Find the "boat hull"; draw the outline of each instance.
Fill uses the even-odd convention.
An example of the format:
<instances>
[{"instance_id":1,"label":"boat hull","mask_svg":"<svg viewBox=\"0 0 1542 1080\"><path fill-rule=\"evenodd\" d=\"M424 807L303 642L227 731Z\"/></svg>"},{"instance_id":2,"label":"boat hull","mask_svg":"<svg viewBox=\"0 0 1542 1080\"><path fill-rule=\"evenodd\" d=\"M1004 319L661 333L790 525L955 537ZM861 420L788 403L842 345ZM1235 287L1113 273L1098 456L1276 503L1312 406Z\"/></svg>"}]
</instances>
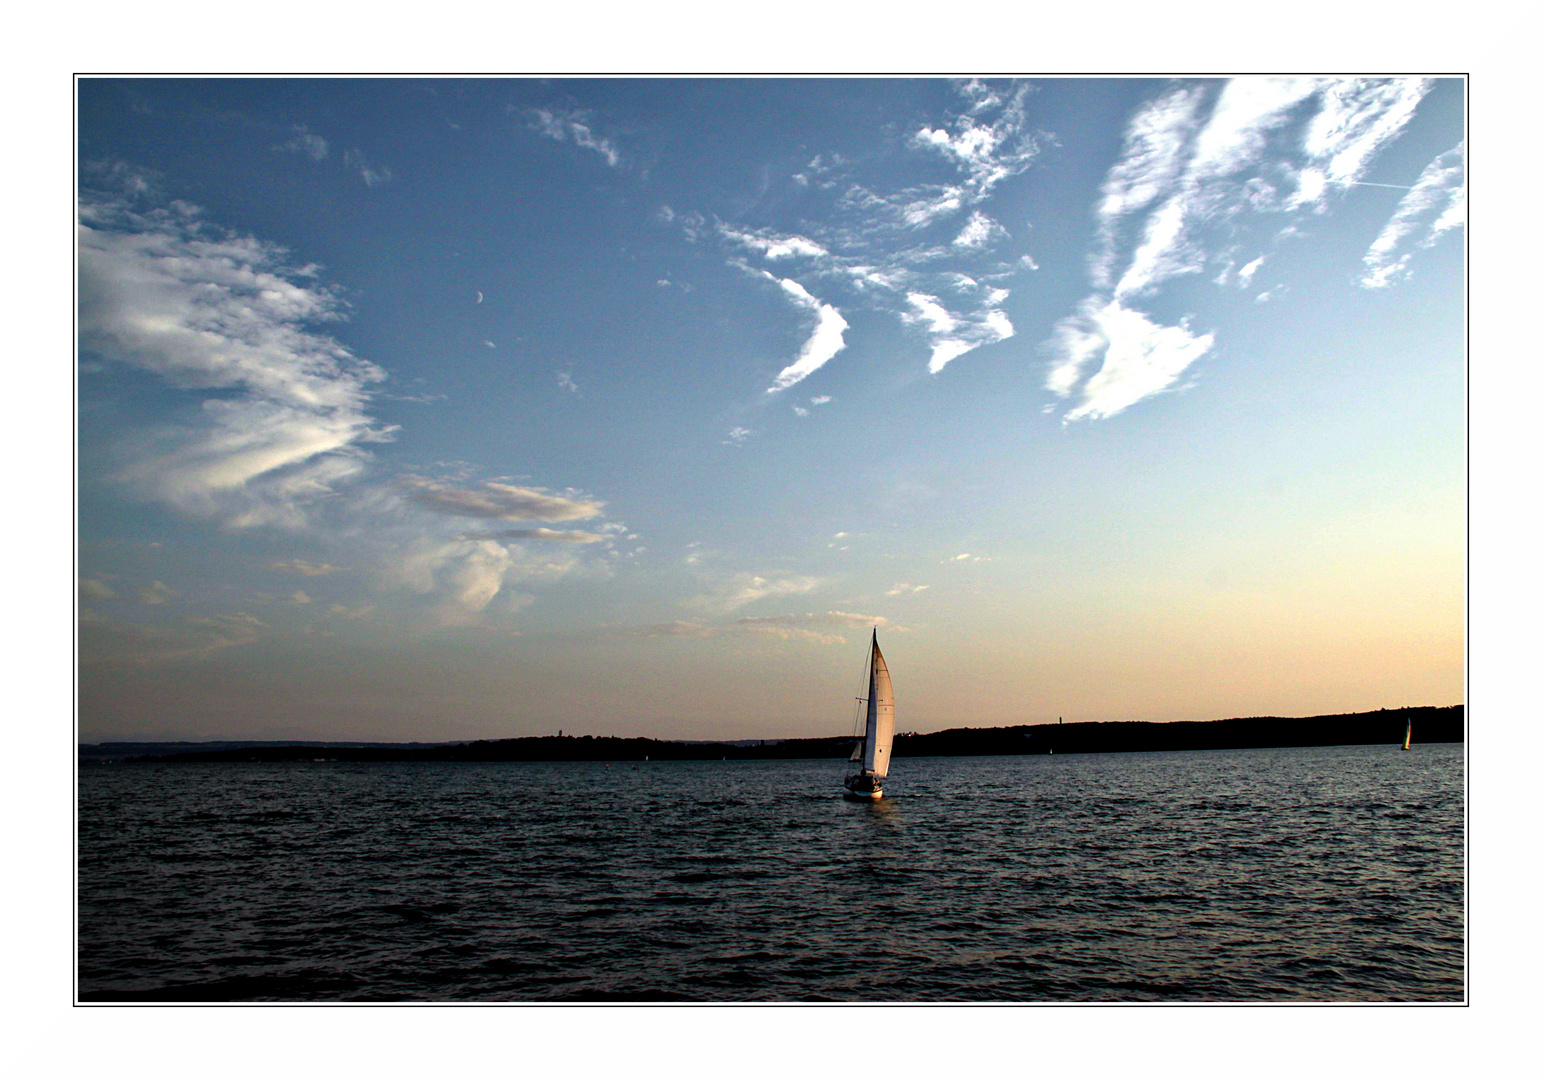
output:
<instances>
[{"instance_id":1,"label":"boat hull","mask_svg":"<svg viewBox=\"0 0 1542 1080\"><path fill-rule=\"evenodd\" d=\"M853 801L864 802L878 801L884 797L882 783L878 779L862 775L858 775L847 778L843 785L843 797Z\"/></svg>"}]
</instances>

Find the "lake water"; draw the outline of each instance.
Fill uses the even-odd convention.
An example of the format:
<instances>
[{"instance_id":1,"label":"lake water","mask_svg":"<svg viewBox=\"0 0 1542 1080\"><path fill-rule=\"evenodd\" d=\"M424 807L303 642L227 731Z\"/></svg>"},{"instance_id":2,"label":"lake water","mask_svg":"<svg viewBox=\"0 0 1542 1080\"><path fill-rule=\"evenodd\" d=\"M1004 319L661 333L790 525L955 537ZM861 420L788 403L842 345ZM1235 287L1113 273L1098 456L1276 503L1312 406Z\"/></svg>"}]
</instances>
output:
<instances>
[{"instance_id":1,"label":"lake water","mask_svg":"<svg viewBox=\"0 0 1542 1080\"><path fill-rule=\"evenodd\" d=\"M468 764L118 765L82 767L79 791L78 985L82 1000L483 1001L1462 1001L1464 993L1463 747L1430 743L1404 753L1391 746L1032 757L897 759L884 802L864 806L839 799L840 761Z\"/></svg>"}]
</instances>

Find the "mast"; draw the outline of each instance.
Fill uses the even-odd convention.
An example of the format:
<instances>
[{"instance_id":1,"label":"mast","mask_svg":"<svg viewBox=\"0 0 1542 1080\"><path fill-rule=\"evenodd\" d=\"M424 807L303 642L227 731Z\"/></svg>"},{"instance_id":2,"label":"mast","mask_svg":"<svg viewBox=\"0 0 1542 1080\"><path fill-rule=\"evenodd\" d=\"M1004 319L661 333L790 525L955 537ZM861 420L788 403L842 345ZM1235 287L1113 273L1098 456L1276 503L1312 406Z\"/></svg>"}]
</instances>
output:
<instances>
[{"instance_id":1,"label":"mast","mask_svg":"<svg viewBox=\"0 0 1542 1080\"><path fill-rule=\"evenodd\" d=\"M887 775L894 730L894 705L891 681L885 660L876 642L876 627L873 632L870 657L870 672L865 733L863 744L863 771L881 779Z\"/></svg>"}]
</instances>

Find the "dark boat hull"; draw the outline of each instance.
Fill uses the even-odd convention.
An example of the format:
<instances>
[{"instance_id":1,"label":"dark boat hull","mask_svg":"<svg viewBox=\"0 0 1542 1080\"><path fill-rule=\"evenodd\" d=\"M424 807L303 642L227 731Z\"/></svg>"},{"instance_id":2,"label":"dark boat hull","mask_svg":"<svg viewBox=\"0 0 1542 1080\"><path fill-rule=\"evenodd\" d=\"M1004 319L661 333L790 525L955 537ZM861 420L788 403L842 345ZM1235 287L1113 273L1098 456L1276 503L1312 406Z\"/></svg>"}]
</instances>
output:
<instances>
[{"instance_id":1,"label":"dark boat hull","mask_svg":"<svg viewBox=\"0 0 1542 1080\"><path fill-rule=\"evenodd\" d=\"M883 798L883 788L881 779L862 774L846 777L843 786L843 797L854 801L865 802L876 801Z\"/></svg>"}]
</instances>

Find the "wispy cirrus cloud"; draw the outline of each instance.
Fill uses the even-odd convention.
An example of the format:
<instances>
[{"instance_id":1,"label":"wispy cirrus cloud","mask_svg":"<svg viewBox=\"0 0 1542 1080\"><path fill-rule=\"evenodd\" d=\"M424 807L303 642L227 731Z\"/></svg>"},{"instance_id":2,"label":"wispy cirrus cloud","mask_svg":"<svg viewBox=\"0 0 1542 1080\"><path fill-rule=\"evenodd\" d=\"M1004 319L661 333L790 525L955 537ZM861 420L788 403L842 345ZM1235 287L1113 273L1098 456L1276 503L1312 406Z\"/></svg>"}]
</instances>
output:
<instances>
[{"instance_id":1,"label":"wispy cirrus cloud","mask_svg":"<svg viewBox=\"0 0 1542 1080\"><path fill-rule=\"evenodd\" d=\"M179 593L171 589L162 582L157 580L138 591L138 597L141 603L152 605L164 604L179 597Z\"/></svg>"},{"instance_id":2,"label":"wispy cirrus cloud","mask_svg":"<svg viewBox=\"0 0 1542 1080\"><path fill-rule=\"evenodd\" d=\"M293 129L293 134L290 139L273 147L274 150L295 153L302 153L316 163L328 157L329 145L326 139L319 135L310 131L306 125L296 125Z\"/></svg>"},{"instance_id":3,"label":"wispy cirrus cloud","mask_svg":"<svg viewBox=\"0 0 1542 1080\"><path fill-rule=\"evenodd\" d=\"M568 521L597 517L603 512L604 503L575 493L555 494L543 488L526 487L495 481L485 481L474 486L458 486L452 482L408 474L397 477L397 485L412 503L438 513L465 517L514 521Z\"/></svg>"},{"instance_id":4,"label":"wispy cirrus cloud","mask_svg":"<svg viewBox=\"0 0 1542 1080\"><path fill-rule=\"evenodd\" d=\"M79 323L82 355L147 374L186 395L187 403L155 429L142 429L122 440L116 480L182 514L233 528L341 529L359 558L382 568L382 582L423 594L442 623L472 622L495 610L515 612L534 599L508 590L511 582L545 583L579 572L606 573L621 541L637 539L617 522L590 532L539 525L603 517L604 502L570 489L560 492L499 479L473 483L468 467L452 478L404 475L385 485L366 483L367 444L388 440L395 429L377 424L368 412L374 387L386 374L319 328L343 320L347 309L333 291L318 283L318 267L293 264L284 248L210 225L198 208L179 202L146 206L161 197L152 185L136 185L117 195L89 190L80 200ZM273 571L312 579L336 572L331 564L289 558L264 564ZM487 538L455 536L467 519L532 525ZM138 593L143 604L164 605L177 594L159 582ZM95 175L132 182L137 173L103 167ZM600 552L586 563L585 549Z\"/></svg>"},{"instance_id":5,"label":"wispy cirrus cloud","mask_svg":"<svg viewBox=\"0 0 1542 1080\"><path fill-rule=\"evenodd\" d=\"M357 171L367 186L372 188L385 185L394 179L394 174L389 167L381 165L372 165L361 150L351 148L344 152L343 161L346 166Z\"/></svg>"},{"instance_id":6,"label":"wispy cirrus cloud","mask_svg":"<svg viewBox=\"0 0 1542 1080\"><path fill-rule=\"evenodd\" d=\"M533 540L564 543L590 544L604 542L607 538L604 534L579 530L555 530L544 528L502 530L487 536L493 539Z\"/></svg>"},{"instance_id":7,"label":"wispy cirrus cloud","mask_svg":"<svg viewBox=\"0 0 1542 1080\"><path fill-rule=\"evenodd\" d=\"M1055 344L1062 358L1049 374L1050 389L1067 392L1080 380L1085 365L1101 356L1101 368L1082 385L1080 404L1066 413L1066 420L1087 418L1100 419L1114 416L1137 402L1172 387L1188 367L1212 347L1214 334L1195 334L1184 322L1176 326L1162 326L1141 312L1122 306L1117 300L1105 302L1090 299L1076 315L1057 324Z\"/></svg>"},{"instance_id":8,"label":"wispy cirrus cloud","mask_svg":"<svg viewBox=\"0 0 1542 1080\"><path fill-rule=\"evenodd\" d=\"M796 234L780 234L768 229L758 230L738 229L719 223L718 232L724 238L758 253L770 261L777 261L796 258L817 258L826 257L830 254L824 247L812 240Z\"/></svg>"},{"instance_id":9,"label":"wispy cirrus cloud","mask_svg":"<svg viewBox=\"0 0 1542 1080\"><path fill-rule=\"evenodd\" d=\"M116 598L117 594L112 588L105 583L96 579L83 577L78 580L79 595L82 602L100 602Z\"/></svg>"},{"instance_id":10,"label":"wispy cirrus cloud","mask_svg":"<svg viewBox=\"0 0 1542 1080\"><path fill-rule=\"evenodd\" d=\"M814 613L738 618L733 626L749 632L769 634L787 639L803 640L821 644L838 644L846 641L842 634L823 633L819 628L881 628L887 625L885 617L833 611Z\"/></svg>"},{"instance_id":11,"label":"wispy cirrus cloud","mask_svg":"<svg viewBox=\"0 0 1542 1080\"><path fill-rule=\"evenodd\" d=\"M327 563L317 563L297 558L288 560L277 560L264 564L265 569L306 577L316 577L328 575L337 572L337 568Z\"/></svg>"},{"instance_id":12,"label":"wispy cirrus cloud","mask_svg":"<svg viewBox=\"0 0 1542 1080\"><path fill-rule=\"evenodd\" d=\"M1096 292L1081 302L1076 313L1060 321L1044 347L1050 355L1045 387L1061 398L1079 395L1063 419L1106 418L1176 385L1185 371L1214 345L1214 333L1191 330L1186 319L1168 326L1136 307L1173 279L1221 266L1215 282L1249 288L1266 254L1244 253L1246 243L1270 243L1291 232L1301 215L1326 213L1332 200L1360 182L1378 152L1402 131L1431 84L1423 79L1240 78L1223 83L1175 83L1135 112L1126 129L1121 155L1103 181L1088 275Z\"/></svg>"},{"instance_id":13,"label":"wispy cirrus cloud","mask_svg":"<svg viewBox=\"0 0 1542 1080\"><path fill-rule=\"evenodd\" d=\"M813 317L814 325L797 358L777 374L766 393L776 393L795 385L821 367L845 346L844 334L849 325L838 309L817 299L795 280L782 278L760 271L767 278L775 282L799 309Z\"/></svg>"},{"instance_id":14,"label":"wispy cirrus cloud","mask_svg":"<svg viewBox=\"0 0 1542 1080\"><path fill-rule=\"evenodd\" d=\"M393 429L377 425L366 411L372 384L385 378L384 372L310 326L341 320L346 310L333 292L316 283L317 267L292 265L284 248L211 226L198 208L179 202L164 208L140 209L121 196L89 192L81 199L79 234L79 326L82 351L150 373L180 391L216 393L174 422L141 434L121 449L127 460L117 477L142 495L193 516L212 518L232 527L267 525L297 527L305 522L308 509L362 470L365 444L389 439Z\"/></svg>"},{"instance_id":15,"label":"wispy cirrus cloud","mask_svg":"<svg viewBox=\"0 0 1542 1080\"><path fill-rule=\"evenodd\" d=\"M1013 327L1004 307L1011 290L1002 283L1018 271L1037 265L1030 256L1002 257L1000 250L1013 236L985 206L1005 181L1025 171L1039 154L1039 141L1029 129L1026 104L1032 93L1028 85L992 86L977 80L955 84L958 104L945 118L913 124L908 136L891 151L910 174L941 178L889 187L863 174L893 175L894 160L868 164L824 150L790 178L789 206L816 199L821 207L792 230L735 221L710 223L701 215L662 208L656 220L680 228L689 239L719 241L729 261L779 284L805 318L813 315L813 329L795 359L778 374L769 392L784 390L820 370L845 347L850 326L841 308L849 302L877 309L924 333L931 352L927 370L935 375L961 354L1012 337ZM749 259L772 269L748 266Z\"/></svg>"},{"instance_id":16,"label":"wispy cirrus cloud","mask_svg":"<svg viewBox=\"0 0 1542 1080\"><path fill-rule=\"evenodd\" d=\"M691 638L729 637L741 635L763 635L824 645L842 644L847 640L842 633L824 632L831 628L839 629L883 627L889 625L884 617L833 611L817 613L740 618L729 624L715 624L694 620L677 621L624 628L619 628L619 632L629 637L664 638L680 637Z\"/></svg>"},{"instance_id":17,"label":"wispy cirrus cloud","mask_svg":"<svg viewBox=\"0 0 1542 1080\"><path fill-rule=\"evenodd\" d=\"M1409 275L1414 252L1430 247L1446 232L1465 223L1465 146L1464 142L1434 159L1421 173L1410 191L1402 198L1393 214L1364 256L1365 270L1357 282L1365 288L1383 288Z\"/></svg>"},{"instance_id":18,"label":"wispy cirrus cloud","mask_svg":"<svg viewBox=\"0 0 1542 1080\"><path fill-rule=\"evenodd\" d=\"M751 603L770 597L781 597L807 594L819 586L819 579L811 576L780 574L759 574L740 572L721 579L711 592L696 597L687 602L693 607L720 612L732 612Z\"/></svg>"},{"instance_id":19,"label":"wispy cirrus cloud","mask_svg":"<svg viewBox=\"0 0 1542 1080\"><path fill-rule=\"evenodd\" d=\"M957 314L944 307L938 297L918 292L908 293L905 298L911 310L901 316L906 323L924 325L927 330L933 348L927 369L934 374L940 372L950 361L978 346L1004 340L1013 336L1015 331L1009 319L999 306L1009 295L1006 289L988 288L982 304L969 314Z\"/></svg>"},{"instance_id":20,"label":"wispy cirrus cloud","mask_svg":"<svg viewBox=\"0 0 1542 1080\"><path fill-rule=\"evenodd\" d=\"M84 665L117 664L146 665L183 661L197 661L227 649L256 643L268 625L248 614L241 612L231 615L191 616L179 622L163 624L144 624L83 614L80 623L80 662Z\"/></svg>"},{"instance_id":21,"label":"wispy cirrus cloud","mask_svg":"<svg viewBox=\"0 0 1542 1080\"><path fill-rule=\"evenodd\" d=\"M571 141L576 145L594 152L604 159L608 166L615 168L622 164L622 158L619 150L611 139L596 134L592 125L592 113L586 110L570 109L532 109L527 112L532 128L549 138L562 142Z\"/></svg>"}]
</instances>

